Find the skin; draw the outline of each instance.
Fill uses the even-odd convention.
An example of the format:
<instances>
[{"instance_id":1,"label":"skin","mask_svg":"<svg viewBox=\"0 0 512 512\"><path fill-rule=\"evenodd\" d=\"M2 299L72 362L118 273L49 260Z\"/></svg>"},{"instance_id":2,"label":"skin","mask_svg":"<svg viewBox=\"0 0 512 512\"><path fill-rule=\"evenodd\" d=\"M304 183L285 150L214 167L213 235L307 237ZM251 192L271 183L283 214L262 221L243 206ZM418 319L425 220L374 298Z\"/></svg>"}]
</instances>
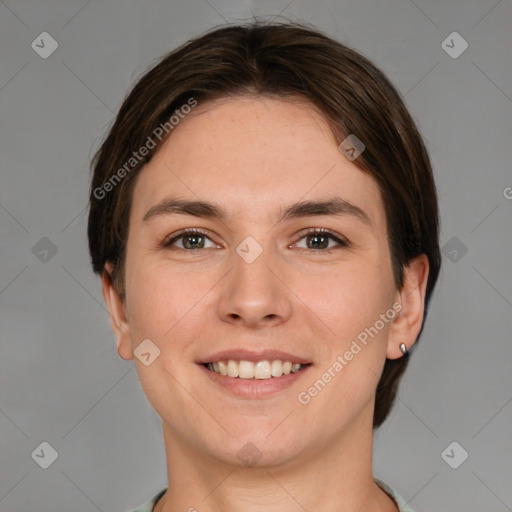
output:
<instances>
[{"instance_id":1,"label":"skin","mask_svg":"<svg viewBox=\"0 0 512 512\"><path fill-rule=\"evenodd\" d=\"M343 155L324 118L306 102L260 97L241 97L202 103L184 118L136 179L129 224L124 301L104 275L102 284L121 358L133 359L146 396L161 418L167 457L169 489L154 509L158 512L187 511L273 511L322 510L326 512L397 511L396 503L372 481L372 422L376 387L386 359L402 357L399 345L413 346L422 325L428 261L424 254L410 262L402 290L394 287L383 202L376 182ZM265 398L239 398L209 380L195 362L207 354L235 347L277 349L306 357L313 365L294 385ZM306 405L299 403L296 395L308 389L350 346L359 333L376 322L397 301L403 309ZM338 194L366 212L370 225L351 215L310 216L276 223L279 209L300 200L326 200ZM225 220L170 214L141 220L150 208L171 195L190 200L207 200L223 206L229 214ZM187 227L207 231L203 249L184 249L189 239L177 239L172 249L159 245L169 236ZM351 243L347 248L328 238L330 253L307 240L306 228L328 228ZM133 350L148 337L160 349L160 356L147 367L134 356ZM249 264L235 250L248 235L261 245L263 253ZM246 467L236 453L249 442L256 446L262 455L254 467Z\"/></svg>"}]
</instances>

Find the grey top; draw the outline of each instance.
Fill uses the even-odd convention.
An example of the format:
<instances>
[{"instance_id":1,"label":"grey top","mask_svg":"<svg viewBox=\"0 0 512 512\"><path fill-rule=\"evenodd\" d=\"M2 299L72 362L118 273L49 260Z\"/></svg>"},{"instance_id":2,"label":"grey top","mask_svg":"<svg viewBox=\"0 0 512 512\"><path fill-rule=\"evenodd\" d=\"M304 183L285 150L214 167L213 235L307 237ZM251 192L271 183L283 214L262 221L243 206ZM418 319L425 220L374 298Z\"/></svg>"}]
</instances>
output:
<instances>
[{"instance_id":1,"label":"grey top","mask_svg":"<svg viewBox=\"0 0 512 512\"><path fill-rule=\"evenodd\" d=\"M413 508L410 508L404 499L399 495L397 491L388 485L380 479L374 477L374 481L394 500L397 505L400 512L414 512ZM167 489L164 489L155 496L145 504L141 507L129 512L152 512L154 507L159 499L164 495Z\"/></svg>"}]
</instances>

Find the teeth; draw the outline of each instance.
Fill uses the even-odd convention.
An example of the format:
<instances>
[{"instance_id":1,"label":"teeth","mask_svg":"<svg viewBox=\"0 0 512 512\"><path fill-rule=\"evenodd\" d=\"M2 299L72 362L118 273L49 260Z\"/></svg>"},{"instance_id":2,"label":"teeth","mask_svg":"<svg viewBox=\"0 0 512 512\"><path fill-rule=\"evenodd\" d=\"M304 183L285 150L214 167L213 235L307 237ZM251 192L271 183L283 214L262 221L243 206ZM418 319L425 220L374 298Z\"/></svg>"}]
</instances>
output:
<instances>
[{"instance_id":1,"label":"teeth","mask_svg":"<svg viewBox=\"0 0 512 512\"><path fill-rule=\"evenodd\" d=\"M239 375L239 368L237 363L233 360L229 360L227 366L227 372L229 377L238 377Z\"/></svg>"},{"instance_id":2,"label":"teeth","mask_svg":"<svg viewBox=\"0 0 512 512\"><path fill-rule=\"evenodd\" d=\"M272 377L280 377L283 373L283 366L281 362L282 361L276 360L278 361L273 361L271 365L271 373Z\"/></svg>"},{"instance_id":3,"label":"teeth","mask_svg":"<svg viewBox=\"0 0 512 512\"><path fill-rule=\"evenodd\" d=\"M247 361L241 360L238 366L238 376L243 379L247 379L254 378L255 374L254 363L249 361ZM228 364L228 366L231 362L230 360ZM235 365L236 363L233 362Z\"/></svg>"},{"instance_id":4,"label":"teeth","mask_svg":"<svg viewBox=\"0 0 512 512\"><path fill-rule=\"evenodd\" d=\"M221 375L226 376L228 375L227 365L222 361L219 361L218 363L219 371Z\"/></svg>"},{"instance_id":5,"label":"teeth","mask_svg":"<svg viewBox=\"0 0 512 512\"><path fill-rule=\"evenodd\" d=\"M242 360L238 362L231 359L227 361L221 361L208 363L207 368L212 371L221 375L226 376L244 379L264 379L277 378L281 376L299 372L305 366L297 362L293 364L289 361L274 360L271 362L264 360L254 363L250 361Z\"/></svg>"},{"instance_id":6,"label":"teeth","mask_svg":"<svg viewBox=\"0 0 512 512\"><path fill-rule=\"evenodd\" d=\"M263 360L256 363L255 368L255 378L258 379L267 379L271 378L271 368L270 364L267 360Z\"/></svg>"}]
</instances>

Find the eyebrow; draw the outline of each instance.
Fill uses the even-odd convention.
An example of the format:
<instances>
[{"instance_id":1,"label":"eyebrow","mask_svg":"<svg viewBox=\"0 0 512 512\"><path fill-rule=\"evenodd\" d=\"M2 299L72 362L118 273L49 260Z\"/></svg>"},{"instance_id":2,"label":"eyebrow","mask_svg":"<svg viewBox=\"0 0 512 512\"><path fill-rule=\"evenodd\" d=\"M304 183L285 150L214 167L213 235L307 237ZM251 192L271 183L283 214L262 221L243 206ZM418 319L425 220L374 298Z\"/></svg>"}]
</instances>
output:
<instances>
[{"instance_id":1,"label":"eyebrow","mask_svg":"<svg viewBox=\"0 0 512 512\"><path fill-rule=\"evenodd\" d=\"M335 197L327 200L304 201L297 202L279 210L278 218L276 223L280 223L287 220L311 216L351 216L371 227L372 225L369 216L361 208L347 200L340 197ZM189 215L197 217L218 219L224 221L228 216L227 211L221 206L206 201L198 200L186 200L175 198L166 198L149 209L144 216L142 220L145 222L158 216L176 214Z\"/></svg>"}]
</instances>

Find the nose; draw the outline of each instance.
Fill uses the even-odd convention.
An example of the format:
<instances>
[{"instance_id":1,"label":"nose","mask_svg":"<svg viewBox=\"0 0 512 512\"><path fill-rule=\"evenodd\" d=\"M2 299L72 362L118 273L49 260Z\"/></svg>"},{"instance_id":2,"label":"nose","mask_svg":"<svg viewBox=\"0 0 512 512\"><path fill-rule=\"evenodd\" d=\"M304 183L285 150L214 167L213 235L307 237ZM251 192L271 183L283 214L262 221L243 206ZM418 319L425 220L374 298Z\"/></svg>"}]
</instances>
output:
<instances>
[{"instance_id":1,"label":"nose","mask_svg":"<svg viewBox=\"0 0 512 512\"><path fill-rule=\"evenodd\" d=\"M290 316L292 309L291 294L286 282L286 277L283 266L279 264L279 259L271 253L271 249L265 249L254 261L248 262L236 252L233 256L233 267L224 280L218 307L220 318L224 321L232 324L255 329L276 326L286 321Z\"/></svg>"}]
</instances>

